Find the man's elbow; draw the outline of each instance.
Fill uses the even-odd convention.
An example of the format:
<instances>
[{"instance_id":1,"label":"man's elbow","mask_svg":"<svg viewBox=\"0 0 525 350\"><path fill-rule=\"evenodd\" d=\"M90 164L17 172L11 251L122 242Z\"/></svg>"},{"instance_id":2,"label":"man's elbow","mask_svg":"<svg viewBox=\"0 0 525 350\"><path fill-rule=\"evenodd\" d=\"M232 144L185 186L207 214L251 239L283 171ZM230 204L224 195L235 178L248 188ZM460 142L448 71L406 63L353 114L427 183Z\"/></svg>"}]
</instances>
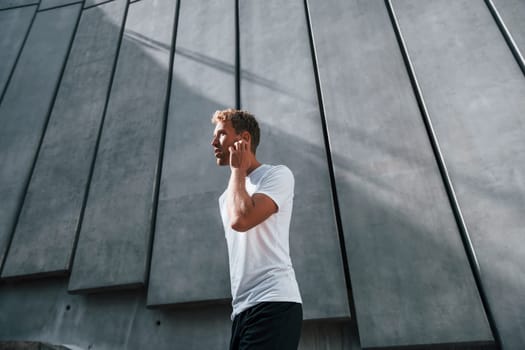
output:
<instances>
[{"instance_id":1,"label":"man's elbow","mask_svg":"<svg viewBox=\"0 0 525 350\"><path fill-rule=\"evenodd\" d=\"M245 232L249 230L254 226L252 225L251 225L244 220L240 219L239 219L232 221L230 225L232 229L238 232Z\"/></svg>"}]
</instances>

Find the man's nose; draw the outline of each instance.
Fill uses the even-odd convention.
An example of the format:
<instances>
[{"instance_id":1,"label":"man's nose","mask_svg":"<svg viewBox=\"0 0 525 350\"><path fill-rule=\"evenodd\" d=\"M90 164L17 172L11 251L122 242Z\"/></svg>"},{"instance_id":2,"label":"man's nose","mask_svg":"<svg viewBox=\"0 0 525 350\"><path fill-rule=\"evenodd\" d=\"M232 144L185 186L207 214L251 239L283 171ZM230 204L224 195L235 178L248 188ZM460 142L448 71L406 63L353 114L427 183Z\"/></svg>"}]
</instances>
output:
<instances>
[{"instance_id":1,"label":"man's nose","mask_svg":"<svg viewBox=\"0 0 525 350\"><path fill-rule=\"evenodd\" d=\"M211 145L214 146L216 146L217 142L217 137L213 137L211 141Z\"/></svg>"}]
</instances>

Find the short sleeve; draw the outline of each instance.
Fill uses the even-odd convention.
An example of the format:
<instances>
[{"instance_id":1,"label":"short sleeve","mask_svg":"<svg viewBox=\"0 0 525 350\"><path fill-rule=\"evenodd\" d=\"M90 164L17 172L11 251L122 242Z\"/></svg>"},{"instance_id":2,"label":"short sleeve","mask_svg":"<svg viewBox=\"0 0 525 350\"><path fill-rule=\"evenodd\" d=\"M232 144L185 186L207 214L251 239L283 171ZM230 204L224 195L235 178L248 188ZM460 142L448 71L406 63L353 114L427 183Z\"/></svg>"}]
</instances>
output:
<instances>
[{"instance_id":1,"label":"short sleeve","mask_svg":"<svg viewBox=\"0 0 525 350\"><path fill-rule=\"evenodd\" d=\"M255 192L267 195L275 202L279 209L279 210L283 208L292 201L294 193L294 178L293 174L289 168L283 165L279 165L271 168L264 176Z\"/></svg>"}]
</instances>

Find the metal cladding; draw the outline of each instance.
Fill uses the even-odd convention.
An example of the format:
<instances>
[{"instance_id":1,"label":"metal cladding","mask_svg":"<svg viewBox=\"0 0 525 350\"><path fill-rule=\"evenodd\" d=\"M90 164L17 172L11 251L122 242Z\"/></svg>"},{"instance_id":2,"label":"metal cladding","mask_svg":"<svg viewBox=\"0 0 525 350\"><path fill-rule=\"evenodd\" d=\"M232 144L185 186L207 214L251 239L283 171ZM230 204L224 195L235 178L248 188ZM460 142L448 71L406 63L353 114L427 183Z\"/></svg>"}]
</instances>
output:
<instances>
[{"instance_id":1,"label":"metal cladding","mask_svg":"<svg viewBox=\"0 0 525 350\"><path fill-rule=\"evenodd\" d=\"M300 349L390 349L394 348L521 349L525 341L525 230L525 125L523 115L525 108L525 2L514 0L459 1L375 0L209 1L167 0L0 0L0 305L0 348L3 341L36 341L83 349L227 349L231 313L227 254L217 200L228 184L229 167L217 168L210 144L213 128L209 118L215 110L233 107L253 111L262 128L257 157L263 163L286 164L295 174L295 198L289 246L303 300L304 321Z\"/></svg>"},{"instance_id":2,"label":"metal cladding","mask_svg":"<svg viewBox=\"0 0 525 350\"><path fill-rule=\"evenodd\" d=\"M7 86L0 102L0 165L0 191L1 195L0 224L0 259L5 259L10 242L26 192L34 164L47 123L49 111L52 106L55 94L80 12L80 5L77 4L37 13L34 19Z\"/></svg>"},{"instance_id":3,"label":"metal cladding","mask_svg":"<svg viewBox=\"0 0 525 350\"><path fill-rule=\"evenodd\" d=\"M108 90L115 59L120 30L115 24L122 23L125 7L125 1L120 0L107 5L103 11L85 11L80 21L62 80L42 143L11 245L9 254L3 270L3 277L11 277L28 275L67 274L69 270L87 186L99 131L101 127Z\"/></svg>"},{"instance_id":4,"label":"metal cladding","mask_svg":"<svg viewBox=\"0 0 525 350\"><path fill-rule=\"evenodd\" d=\"M150 250L160 148L164 125L164 115L168 82L167 70L170 60L170 51L175 13L175 3L171 0L156 1L140 1L129 5L103 126L98 144L97 153L72 270L69 288L73 291L91 290L145 285L146 281Z\"/></svg>"}]
</instances>

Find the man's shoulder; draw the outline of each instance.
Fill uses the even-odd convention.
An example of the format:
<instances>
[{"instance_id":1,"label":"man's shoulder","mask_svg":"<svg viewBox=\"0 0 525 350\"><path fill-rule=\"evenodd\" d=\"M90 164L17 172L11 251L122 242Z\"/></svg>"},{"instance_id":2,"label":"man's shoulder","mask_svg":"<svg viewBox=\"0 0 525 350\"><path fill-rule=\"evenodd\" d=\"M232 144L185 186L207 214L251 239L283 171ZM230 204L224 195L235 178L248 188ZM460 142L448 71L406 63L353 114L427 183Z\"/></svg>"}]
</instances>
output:
<instances>
[{"instance_id":1,"label":"man's shoulder","mask_svg":"<svg viewBox=\"0 0 525 350\"><path fill-rule=\"evenodd\" d=\"M273 177L278 177L289 178L293 179L295 177L290 169L290 168L285 165L268 165L268 169L266 171L264 175L264 177L272 176Z\"/></svg>"},{"instance_id":2,"label":"man's shoulder","mask_svg":"<svg viewBox=\"0 0 525 350\"><path fill-rule=\"evenodd\" d=\"M279 191L288 191L289 189L293 191L295 180L294 176L291 170L285 165L270 165L262 176L259 183L261 187L265 187L272 188Z\"/></svg>"}]
</instances>

